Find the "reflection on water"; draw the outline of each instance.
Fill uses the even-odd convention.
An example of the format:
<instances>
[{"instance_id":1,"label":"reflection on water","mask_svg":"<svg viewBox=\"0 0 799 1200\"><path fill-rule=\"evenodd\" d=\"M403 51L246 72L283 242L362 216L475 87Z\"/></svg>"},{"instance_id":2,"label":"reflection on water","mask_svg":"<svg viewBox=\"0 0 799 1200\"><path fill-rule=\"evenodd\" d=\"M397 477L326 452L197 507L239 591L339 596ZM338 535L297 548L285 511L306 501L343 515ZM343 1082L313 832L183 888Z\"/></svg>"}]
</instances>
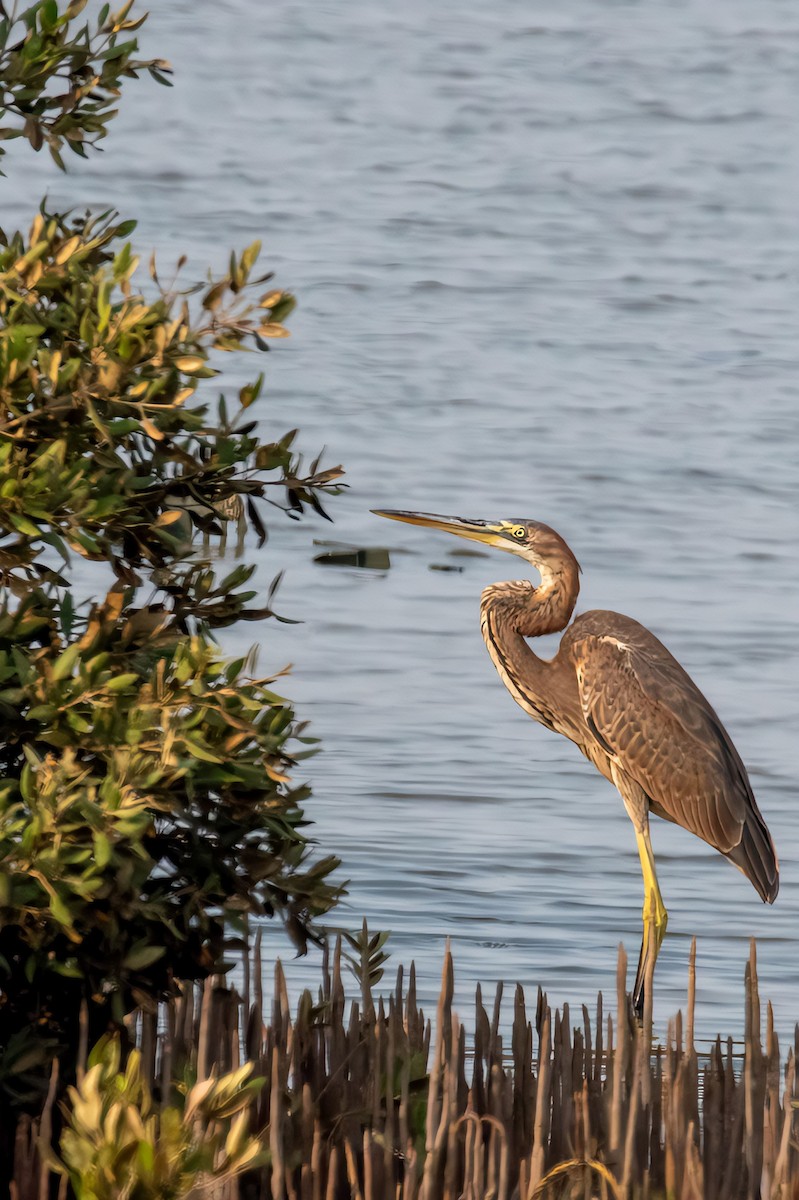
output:
<instances>
[{"instance_id":1,"label":"reflection on water","mask_svg":"<svg viewBox=\"0 0 799 1200\"><path fill-rule=\"evenodd\" d=\"M484 517L529 516L553 524L567 539L584 567L581 607L613 607L644 621L681 660L717 708L741 751L782 860L782 893L767 910L743 876L689 834L656 821L652 832L671 925L658 965L656 1016L661 1021L684 1000L689 938L699 936L697 1031L739 1030L748 936L759 937L762 991L773 999L781 1030L797 1017L797 872L797 505L799 252L796 223L799 146L795 134L799 13L781 0L599 5L587 2L531 9L520 0L458 6L290 3L197 5L177 0L154 11L142 48L174 60L177 87L168 93L142 82L131 93L105 153L64 180L10 146L3 226L24 220L45 188L54 206L94 202L140 216L138 243L170 261L185 249L195 270L224 262L228 247L263 236L267 261L300 296L293 341L270 358L270 393L259 412L272 429L301 425L305 445L347 465L351 492L332 506L336 537L355 546L387 545L391 571L321 570L311 540L331 535L323 521L275 528L260 565L264 586L287 565L280 610L306 623L263 629L262 666L297 665L292 690L326 748L307 768L317 791L311 811L321 843L341 854L353 884L346 919L392 929L395 957L416 956L422 995L435 996L444 938L451 936L463 996L475 979L542 983L554 1004L612 990L618 940L637 956L642 889L633 834L619 798L568 743L533 725L506 695L484 651L477 626L480 589L509 570L507 556L452 559L446 535L381 527L367 510L379 504ZM254 364L231 360L230 390L253 374Z\"/></svg>"}]
</instances>

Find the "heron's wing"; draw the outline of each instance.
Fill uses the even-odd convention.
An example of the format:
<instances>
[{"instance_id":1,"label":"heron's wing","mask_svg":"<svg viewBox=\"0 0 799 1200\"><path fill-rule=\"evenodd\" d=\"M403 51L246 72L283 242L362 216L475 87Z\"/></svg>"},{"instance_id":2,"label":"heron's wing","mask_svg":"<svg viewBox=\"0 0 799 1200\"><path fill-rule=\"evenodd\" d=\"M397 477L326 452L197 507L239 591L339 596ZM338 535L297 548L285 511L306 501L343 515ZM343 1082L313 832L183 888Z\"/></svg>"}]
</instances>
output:
<instances>
[{"instance_id":1,"label":"heron's wing","mask_svg":"<svg viewBox=\"0 0 799 1200\"><path fill-rule=\"evenodd\" d=\"M771 840L760 814L745 769L720 719L694 682L658 639L641 625L616 613L589 613L575 621L568 651L576 669L581 706L588 728L616 764L645 790L654 812L686 828L729 857L748 875L765 899L776 894L777 865Z\"/></svg>"}]
</instances>

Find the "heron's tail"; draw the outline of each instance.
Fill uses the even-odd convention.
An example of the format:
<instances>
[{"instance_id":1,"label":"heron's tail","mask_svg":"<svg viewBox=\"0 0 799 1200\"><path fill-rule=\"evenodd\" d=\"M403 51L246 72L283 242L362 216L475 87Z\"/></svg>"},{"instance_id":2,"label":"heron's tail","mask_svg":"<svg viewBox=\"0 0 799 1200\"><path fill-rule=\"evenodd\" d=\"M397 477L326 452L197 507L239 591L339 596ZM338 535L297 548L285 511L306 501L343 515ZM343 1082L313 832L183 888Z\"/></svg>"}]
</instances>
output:
<instances>
[{"instance_id":1,"label":"heron's tail","mask_svg":"<svg viewBox=\"0 0 799 1200\"><path fill-rule=\"evenodd\" d=\"M748 878L765 902L773 903L779 890L779 864L771 836L759 810L755 809L748 812L740 843L726 855Z\"/></svg>"}]
</instances>

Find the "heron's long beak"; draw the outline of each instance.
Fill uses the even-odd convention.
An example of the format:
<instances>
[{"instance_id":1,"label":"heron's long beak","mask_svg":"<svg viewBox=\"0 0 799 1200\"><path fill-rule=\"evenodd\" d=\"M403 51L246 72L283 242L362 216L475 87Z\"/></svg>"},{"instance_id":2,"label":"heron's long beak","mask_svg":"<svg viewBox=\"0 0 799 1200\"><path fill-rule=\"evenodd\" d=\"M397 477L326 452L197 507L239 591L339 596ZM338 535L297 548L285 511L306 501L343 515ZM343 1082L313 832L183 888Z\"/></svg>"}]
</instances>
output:
<instances>
[{"instance_id":1,"label":"heron's long beak","mask_svg":"<svg viewBox=\"0 0 799 1200\"><path fill-rule=\"evenodd\" d=\"M394 510L371 510L375 515L407 523L440 529L458 536L486 544L499 546L504 549L507 544L504 534L503 523L478 520L469 520L459 517Z\"/></svg>"}]
</instances>

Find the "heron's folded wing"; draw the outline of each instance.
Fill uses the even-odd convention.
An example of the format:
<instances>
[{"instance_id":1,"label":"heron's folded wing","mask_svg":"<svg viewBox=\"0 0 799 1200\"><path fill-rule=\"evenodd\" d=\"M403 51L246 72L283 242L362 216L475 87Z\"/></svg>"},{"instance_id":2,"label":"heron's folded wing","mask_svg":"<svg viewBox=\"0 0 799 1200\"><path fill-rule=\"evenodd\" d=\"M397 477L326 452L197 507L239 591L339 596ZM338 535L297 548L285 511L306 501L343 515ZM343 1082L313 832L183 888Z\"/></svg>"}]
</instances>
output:
<instances>
[{"instance_id":1,"label":"heron's folded wing","mask_svg":"<svg viewBox=\"0 0 799 1200\"><path fill-rule=\"evenodd\" d=\"M639 626L633 632L625 628L618 637L611 634L591 635L575 639L572 648L584 716L592 732L615 761L648 794L654 812L686 828L726 855L740 843L750 803L755 804L744 768L718 716L688 675L656 638Z\"/></svg>"}]
</instances>

